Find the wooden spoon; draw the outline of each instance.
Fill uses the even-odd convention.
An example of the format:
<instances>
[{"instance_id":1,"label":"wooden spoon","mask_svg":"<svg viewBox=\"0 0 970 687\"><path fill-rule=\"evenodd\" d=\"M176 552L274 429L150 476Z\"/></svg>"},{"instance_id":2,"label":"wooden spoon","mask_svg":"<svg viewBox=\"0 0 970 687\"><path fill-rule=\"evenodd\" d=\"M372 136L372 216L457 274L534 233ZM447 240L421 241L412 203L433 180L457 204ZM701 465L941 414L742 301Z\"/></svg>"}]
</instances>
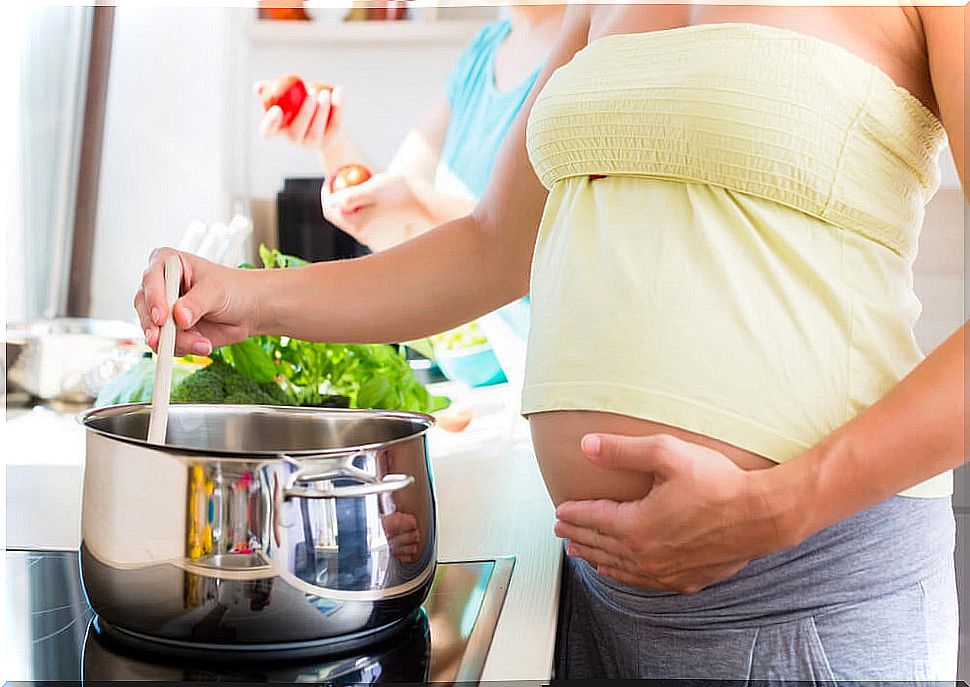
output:
<instances>
[{"instance_id":1,"label":"wooden spoon","mask_svg":"<svg viewBox=\"0 0 970 687\"><path fill-rule=\"evenodd\" d=\"M167 257L165 264L165 286L167 309L166 319L160 330L156 364L156 370L147 440L151 444L164 445L166 436L169 401L170 397L176 332L173 316L173 306L179 295L182 272L181 262L177 254Z\"/></svg>"}]
</instances>

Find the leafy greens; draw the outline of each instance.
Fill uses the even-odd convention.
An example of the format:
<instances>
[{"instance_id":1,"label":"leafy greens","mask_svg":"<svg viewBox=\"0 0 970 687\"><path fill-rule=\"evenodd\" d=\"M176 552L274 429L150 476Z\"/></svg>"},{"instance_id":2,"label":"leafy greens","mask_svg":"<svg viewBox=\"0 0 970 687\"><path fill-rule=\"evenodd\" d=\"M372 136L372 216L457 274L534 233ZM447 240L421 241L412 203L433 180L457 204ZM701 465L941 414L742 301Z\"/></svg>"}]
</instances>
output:
<instances>
[{"instance_id":1,"label":"leafy greens","mask_svg":"<svg viewBox=\"0 0 970 687\"><path fill-rule=\"evenodd\" d=\"M244 376L261 383L275 381L293 405L320 405L329 396L345 396L352 408L396 409L435 413L451 404L448 398L431 394L415 377L406 357L403 346L379 344L348 344L316 343L283 336L253 336L241 342L216 349L210 357L228 365ZM260 257L266 269L297 268L307 265L306 261L260 246Z\"/></svg>"}]
</instances>

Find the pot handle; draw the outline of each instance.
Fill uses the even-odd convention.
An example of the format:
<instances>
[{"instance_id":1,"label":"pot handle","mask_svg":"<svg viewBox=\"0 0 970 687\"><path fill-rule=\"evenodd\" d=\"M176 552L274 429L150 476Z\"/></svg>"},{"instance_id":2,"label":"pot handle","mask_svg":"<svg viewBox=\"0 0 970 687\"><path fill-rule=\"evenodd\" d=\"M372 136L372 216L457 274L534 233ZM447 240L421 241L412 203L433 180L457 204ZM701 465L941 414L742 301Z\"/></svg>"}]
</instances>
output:
<instances>
[{"instance_id":1,"label":"pot handle","mask_svg":"<svg viewBox=\"0 0 970 687\"><path fill-rule=\"evenodd\" d=\"M401 474L387 474L381 480L352 464L356 456L344 456L315 462L297 461L288 456L282 456L288 463L300 466L289 478L283 492L285 498L297 497L301 498L324 499L366 496L376 494L386 494L405 488L414 482L414 477ZM358 484L335 486L330 482L335 479L355 480ZM300 484L316 483L325 482L319 487L311 489L296 486Z\"/></svg>"},{"instance_id":2,"label":"pot handle","mask_svg":"<svg viewBox=\"0 0 970 687\"><path fill-rule=\"evenodd\" d=\"M327 483L321 488L312 489L297 487L288 487L282 491L285 498L331 499L385 494L400 490L412 484L415 480L412 476L400 474L387 474L380 480L374 479L358 484L337 486ZM356 476L346 475L336 475L343 478L349 477L356 478Z\"/></svg>"}]
</instances>

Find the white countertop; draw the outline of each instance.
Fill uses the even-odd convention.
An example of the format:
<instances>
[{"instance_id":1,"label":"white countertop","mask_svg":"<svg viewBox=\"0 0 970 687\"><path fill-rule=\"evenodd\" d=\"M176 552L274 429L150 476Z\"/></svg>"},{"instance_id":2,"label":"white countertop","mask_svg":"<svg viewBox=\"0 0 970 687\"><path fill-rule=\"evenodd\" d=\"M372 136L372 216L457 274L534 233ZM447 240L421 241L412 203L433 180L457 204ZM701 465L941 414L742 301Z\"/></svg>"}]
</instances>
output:
<instances>
[{"instance_id":1,"label":"white countertop","mask_svg":"<svg viewBox=\"0 0 970 687\"><path fill-rule=\"evenodd\" d=\"M517 415L507 385L471 390L458 385L442 385L434 391L454 397L457 408L473 409L475 417L465 431L454 435L437 428L431 431L429 443L438 507L440 561L482 559L497 556L516 556L511 582L481 680L516 680L547 681L551 674L562 548L553 533L554 510L544 488L532 450L527 423ZM79 544L79 522L84 448L83 431L71 415L36 407L28 411L8 411L2 438L6 467L6 546L11 548L76 549Z\"/></svg>"}]
</instances>

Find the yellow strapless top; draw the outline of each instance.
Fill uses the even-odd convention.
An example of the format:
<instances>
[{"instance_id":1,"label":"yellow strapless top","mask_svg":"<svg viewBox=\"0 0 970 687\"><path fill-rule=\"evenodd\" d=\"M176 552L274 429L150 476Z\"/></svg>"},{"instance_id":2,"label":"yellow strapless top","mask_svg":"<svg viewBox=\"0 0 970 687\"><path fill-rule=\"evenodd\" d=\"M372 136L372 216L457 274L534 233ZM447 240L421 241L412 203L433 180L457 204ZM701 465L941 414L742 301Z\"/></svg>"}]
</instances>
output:
<instances>
[{"instance_id":1,"label":"yellow strapless top","mask_svg":"<svg viewBox=\"0 0 970 687\"><path fill-rule=\"evenodd\" d=\"M841 47L818 38L768 26L732 23L700 25L650 33L613 35L596 40L553 74L531 110L527 138L529 155L538 176L550 191L534 253L531 285L532 315L522 413L556 410L599 410L652 420L714 437L780 462L798 455L880 398L922 360L912 330L921 308L912 288L912 266L925 205L939 186L938 154L946 141L941 124L919 101L878 68ZM950 494L953 476L947 472L903 493L920 497Z\"/></svg>"}]
</instances>

